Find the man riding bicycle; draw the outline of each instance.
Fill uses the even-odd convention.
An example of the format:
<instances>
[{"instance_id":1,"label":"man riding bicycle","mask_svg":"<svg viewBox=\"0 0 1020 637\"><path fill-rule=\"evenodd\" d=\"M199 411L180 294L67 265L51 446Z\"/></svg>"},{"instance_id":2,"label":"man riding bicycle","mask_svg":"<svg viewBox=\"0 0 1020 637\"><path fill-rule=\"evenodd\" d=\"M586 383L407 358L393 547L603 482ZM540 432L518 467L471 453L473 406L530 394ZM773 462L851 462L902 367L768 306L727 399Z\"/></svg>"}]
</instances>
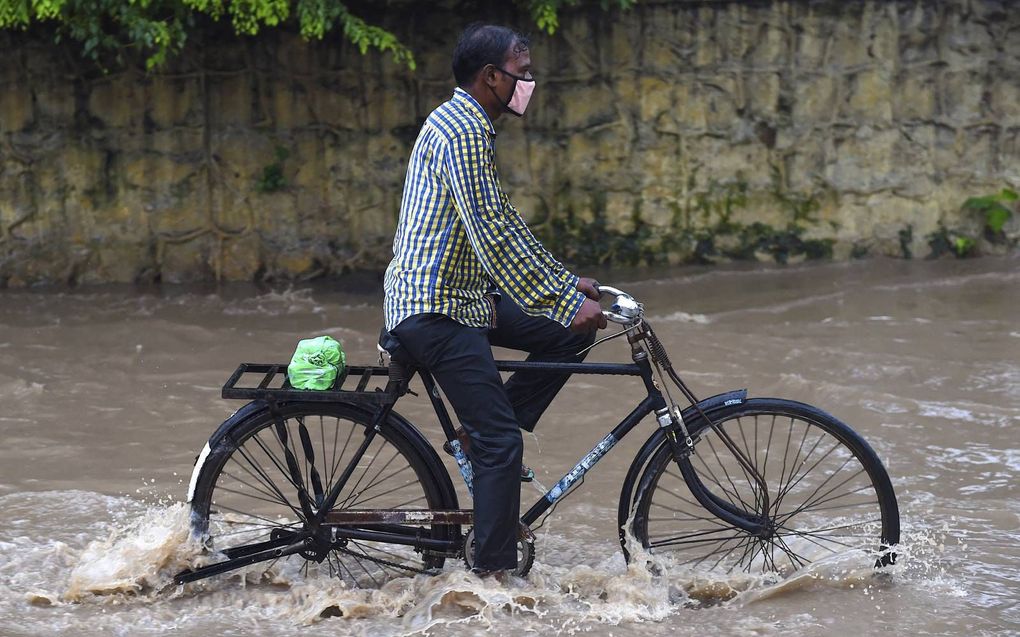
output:
<instances>
[{"instance_id":1,"label":"man riding bicycle","mask_svg":"<svg viewBox=\"0 0 1020 637\"><path fill-rule=\"evenodd\" d=\"M456 46L452 65L457 86L451 99L437 107L425 121L410 156L391 262L385 274L385 348L394 350L396 341L409 358L435 376L458 416L474 474L475 570L484 574L516 568L521 479L529 472L522 468L523 442L520 430L533 431L538 420L567 379L569 374L529 374L527 378L514 375L504 384L493 359L491 344L526 351L533 361L580 362L597 329L606 327L595 280L573 275L540 244L503 191L496 171L493 122L505 112L522 117L535 87L527 38L505 27L475 24L465 29Z\"/></svg>"}]
</instances>

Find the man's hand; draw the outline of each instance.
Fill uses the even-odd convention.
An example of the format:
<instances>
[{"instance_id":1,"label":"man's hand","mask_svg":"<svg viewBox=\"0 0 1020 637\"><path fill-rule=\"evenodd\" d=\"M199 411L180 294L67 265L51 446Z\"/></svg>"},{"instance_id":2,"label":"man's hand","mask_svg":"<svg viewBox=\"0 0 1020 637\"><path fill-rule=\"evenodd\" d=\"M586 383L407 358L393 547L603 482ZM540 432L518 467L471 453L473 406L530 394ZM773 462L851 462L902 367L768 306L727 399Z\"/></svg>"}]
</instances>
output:
<instances>
[{"instance_id":1,"label":"man's hand","mask_svg":"<svg viewBox=\"0 0 1020 637\"><path fill-rule=\"evenodd\" d=\"M606 318L602 313L602 309L597 301L590 299L586 299L577 313L570 326L571 331L584 333L606 328L607 324ZM578 287L580 290L580 283Z\"/></svg>"},{"instance_id":2,"label":"man's hand","mask_svg":"<svg viewBox=\"0 0 1020 637\"><path fill-rule=\"evenodd\" d=\"M595 301L599 301L600 295L598 289L599 286L598 281L592 278L584 277L580 277L578 282L576 285L576 289L581 292L587 297Z\"/></svg>"}]
</instances>

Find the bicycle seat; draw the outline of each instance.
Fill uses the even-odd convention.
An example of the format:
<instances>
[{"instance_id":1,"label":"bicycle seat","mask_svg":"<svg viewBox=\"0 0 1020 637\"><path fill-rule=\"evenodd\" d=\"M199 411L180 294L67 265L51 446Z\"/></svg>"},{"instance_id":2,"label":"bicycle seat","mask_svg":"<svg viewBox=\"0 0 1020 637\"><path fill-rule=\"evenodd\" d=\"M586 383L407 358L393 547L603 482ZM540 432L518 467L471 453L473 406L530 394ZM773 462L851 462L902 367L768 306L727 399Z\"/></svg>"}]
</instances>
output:
<instances>
[{"instance_id":1,"label":"bicycle seat","mask_svg":"<svg viewBox=\"0 0 1020 637\"><path fill-rule=\"evenodd\" d=\"M399 362L405 365L411 365L413 362L402 346L398 338L382 326L377 344L377 349L381 355L384 354L388 355L391 361Z\"/></svg>"}]
</instances>

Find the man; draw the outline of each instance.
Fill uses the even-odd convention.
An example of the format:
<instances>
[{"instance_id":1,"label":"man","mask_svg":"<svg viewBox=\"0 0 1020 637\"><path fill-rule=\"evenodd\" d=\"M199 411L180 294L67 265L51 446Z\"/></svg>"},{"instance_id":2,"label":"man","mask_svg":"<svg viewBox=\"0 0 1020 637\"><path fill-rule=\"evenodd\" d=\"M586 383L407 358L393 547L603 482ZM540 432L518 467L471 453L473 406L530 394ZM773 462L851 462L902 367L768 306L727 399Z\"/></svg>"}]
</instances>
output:
<instances>
[{"instance_id":1,"label":"man","mask_svg":"<svg viewBox=\"0 0 1020 637\"><path fill-rule=\"evenodd\" d=\"M595 331L606 326L594 280L572 275L540 245L502 189L495 166L493 122L506 112L523 116L535 85L527 39L504 26L470 25L458 40L453 57L453 71L458 85L451 99L434 110L424 123L410 156L392 259L385 276L386 329L397 338L406 354L436 378L461 423L474 473L475 570L486 575L516 568L523 444L520 428L530 431L567 378L565 374L513 376L504 385L494 363L491 344L530 352L529 360L576 361L584 357L576 355L593 342Z\"/></svg>"}]
</instances>

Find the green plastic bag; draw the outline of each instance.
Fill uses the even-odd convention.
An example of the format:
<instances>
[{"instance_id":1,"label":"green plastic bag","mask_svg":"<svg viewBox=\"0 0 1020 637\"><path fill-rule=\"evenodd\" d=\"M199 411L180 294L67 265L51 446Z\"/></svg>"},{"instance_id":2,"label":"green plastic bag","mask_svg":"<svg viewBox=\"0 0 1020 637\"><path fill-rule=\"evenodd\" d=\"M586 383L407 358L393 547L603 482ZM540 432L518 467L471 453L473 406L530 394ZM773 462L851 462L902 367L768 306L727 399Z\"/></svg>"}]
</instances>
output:
<instances>
[{"instance_id":1,"label":"green plastic bag","mask_svg":"<svg viewBox=\"0 0 1020 637\"><path fill-rule=\"evenodd\" d=\"M346 359L345 354L339 342L329 336L320 336L315 338L300 340L288 367L288 376L291 386L297 389L326 390L333 386L338 376L346 373Z\"/></svg>"}]
</instances>

